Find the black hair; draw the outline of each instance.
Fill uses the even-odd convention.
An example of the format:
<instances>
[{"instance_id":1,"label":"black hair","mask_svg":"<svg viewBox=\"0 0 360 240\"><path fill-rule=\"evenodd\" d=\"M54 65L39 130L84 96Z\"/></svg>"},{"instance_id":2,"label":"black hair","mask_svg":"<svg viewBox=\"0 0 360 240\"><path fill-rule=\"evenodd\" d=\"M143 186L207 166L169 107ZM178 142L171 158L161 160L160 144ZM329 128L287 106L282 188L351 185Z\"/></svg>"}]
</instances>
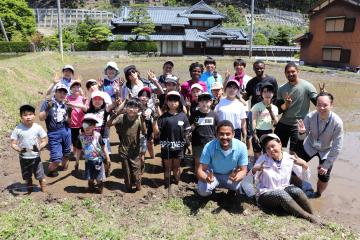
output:
<instances>
[{"instance_id":1,"label":"black hair","mask_svg":"<svg viewBox=\"0 0 360 240\"><path fill-rule=\"evenodd\" d=\"M29 105L23 105L25 106L21 106L19 110L20 112L20 116L21 116L26 112L30 112L35 114L35 108Z\"/></svg>"},{"instance_id":2,"label":"black hair","mask_svg":"<svg viewBox=\"0 0 360 240\"><path fill-rule=\"evenodd\" d=\"M265 63L261 60L258 60L254 62L253 65L254 66L259 64L263 64L265 67Z\"/></svg>"},{"instance_id":3,"label":"black hair","mask_svg":"<svg viewBox=\"0 0 360 240\"><path fill-rule=\"evenodd\" d=\"M127 88L132 89L131 86L131 80L129 79L130 73L129 75L130 70L128 71L127 71L125 75L126 81L126 87L129 87ZM136 69L131 69L134 70L136 73L137 71L138 77L138 79L142 78L140 76L140 72Z\"/></svg>"},{"instance_id":4,"label":"black hair","mask_svg":"<svg viewBox=\"0 0 360 240\"><path fill-rule=\"evenodd\" d=\"M271 137L265 137L262 142L261 145L263 148L264 152L266 152L266 149L265 149L268 142L272 141L273 140L274 140L279 143L281 144L281 140Z\"/></svg>"},{"instance_id":5,"label":"black hair","mask_svg":"<svg viewBox=\"0 0 360 240\"><path fill-rule=\"evenodd\" d=\"M236 59L233 63L234 68L239 65L244 67L245 69L246 65L246 62L242 59Z\"/></svg>"},{"instance_id":6,"label":"black hair","mask_svg":"<svg viewBox=\"0 0 360 240\"><path fill-rule=\"evenodd\" d=\"M293 67L297 70L298 70L298 67L295 62L291 61L292 62L288 62L286 65L284 71L285 69L285 73L286 72L288 68Z\"/></svg>"},{"instance_id":7,"label":"black hair","mask_svg":"<svg viewBox=\"0 0 360 240\"><path fill-rule=\"evenodd\" d=\"M89 103L89 108L87 112L88 113L96 113L97 111L94 106L93 103L93 99L91 99ZM103 98L103 103L101 107L101 109L106 109L106 104L104 99Z\"/></svg>"},{"instance_id":8,"label":"black hair","mask_svg":"<svg viewBox=\"0 0 360 240\"><path fill-rule=\"evenodd\" d=\"M231 122L228 120L224 120L220 121L217 125L217 133L218 133L221 127L229 127L233 130L231 131L234 131L234 127L232 123L233 122Z\"/></svg>"},{"instance_id":9,"label":"black hair","mask_svg":"<svg viewBox=\"0 0 360 240\"><path fill-rule=\"evenodd\" d=\"M260 90L261 92L262 93L264 89L266 89L271 92L274 93L275 92L275 88L271 85L266 85L260 88L262 89Z\"/></svg>"},{"instance_id":10,"label":"black hair","mask_svg":"<svg viewBox=\"0 0 360 240\"><path fill-rule=\"evenodd\" d=\"M203 72L204 68L203 65L197 62L193 63L189 66L189 72L191 73L195 68L200 67L201 68L201 72Z\"/></svg>"},{"instance_id":11,"label":"black hair","mask_svg":"<svg viewBox=\"0 0 360 240\"><path fill-rule=\"evenodd\" d=\"M126 101L125 108L132 107L139 108L140 110L141 106L141 103L139 99L134 97L132 98L130 98L127 102Z\"/></svg>"},{"instance_id":12,"label":"black hair","mask_svg":"<svg viewBox=\"0 0 360 240\"><path fill-rule=\"evenodd\" d=\"M89 81L91 82L87 82L86 85L87 90L88 90L93 86L97 84L97 82L95 82Z\"/></svg>"},{"instance_id":13,"label":"black hair","mask_svg":"<svg viewBox=\"0 0 360 240\"><path fill-rule=\"evenodd\" d=\"M207 57L204 62L204 64L205 66L209 64L214 64L216 67L216 63L215 59L214 59L211 57Z\"/></svg>"},{"instance_id":14,"label":"black hair","mask_svg":"<svg viewBox=\"0 0 360 240\"><path fill-rule=\"evenodd\" d=\"M82 121L88 123L92 125L96 125L97 123L97 121L93 119L85 119Z\"/></svg>"},{"instance_id":15,"label":"black hair","mask_svg":"<svg viewBox=\"0 0 360 240\"><path fill-rule=\"evenodd\" d=\"M81 83L79 82L75 82L72 84L71 85L70 90L73 86L77 85L81 87Z\"/></svg>"},{"instance_id":16,"label":"black hair","mask_svg":"<svg viewBox=\"0 0 360 240\"><path fill-rule=\"evenodd\" d=\"M165 111L169 111L169 108L167 104L167 100L170 98L171 100L175 100L179 102L179 107L178 105L177 112L179 113L183 111L183 105L181 101L181 98L179 96L173 95L169 95L171 96L166 96L165 101L163 108L164 113Z\"/></svg>"},{"instance_id":17,"label":"black hair","mask_svg":"<svg viewBox=\"0 0 360 240\"><path fill-rule=\"evenodd\" d=\"M334 100L334 96L330 93L326 92L320 92L316 97L316 103L318 99L318 98L322 96L328 96L332 104Z\"/></svg>"}]
</instances>

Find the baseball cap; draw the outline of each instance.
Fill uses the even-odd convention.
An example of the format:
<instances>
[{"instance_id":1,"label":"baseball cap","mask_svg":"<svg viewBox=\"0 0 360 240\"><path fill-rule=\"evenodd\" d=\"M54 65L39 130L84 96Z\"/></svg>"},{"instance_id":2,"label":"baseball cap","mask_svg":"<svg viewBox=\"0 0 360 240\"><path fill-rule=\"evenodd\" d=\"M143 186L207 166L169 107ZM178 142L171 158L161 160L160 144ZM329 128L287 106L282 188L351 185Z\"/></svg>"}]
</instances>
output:
<instances>
[{"instance_id":1,"label":"baseball cap","mask_svg":"<svg viewBox=\"0 0 360 240\"><path fill-rule=\"evenodd\" d=\"M74 74L74 67L72 65L68 64L66 65L64 65L62 69L62 71L66 70L67 69L71 70Z\"/></svg>"},{"instance_id":2,"label":"baseball cap","mask_svg":"<svg viewBox=\"0 0 360 240\"><path fill-rule=\"evenodd\" d=\"M74 81L70 84L70 88L72 88L74 84L75 86L76 84L80 86L81 88L81 82L79 81Z\"/></svg>"},{"instance_id":3,"label":"baseball cap","mask_svg":"<svg viewBox=\"0 0 360 240\"><path fill-rule=\"evenodd\" d=\"M224 88L223 87L221 83L219 82L214 82L211 86L211 90L216 90Z\"/></svg>"},{"instance_id":4,"label":"baseball cap","mask_svg":"<svg viewBox=\"0 0 360 240\"><path fill-rule=\"evenodd\" d=\"M173 96L178 96L180 99L180 93L176 91L171 91L167 93L166 97Z\"/></svg>"},{"instance_id":5,"label":"baseball cap","mask_svg":"<svg viewBox=\"0 0 360 240\"><path fill-rule=\"evenodd\" d=\"M196 83L191 86L191 90L194 90L192 89L196 88L202 91L203 89L203 87L198 83Z\"/></svg>"},{"instance_id":6,"label":"baseball cap","mask_svg":"<svg viewBox=\"0 0 360 240\"><path fill-rule=\"evenodd\" d=\"M93 122L95 124L99 123L98 122L98 121L95 114L91 113L86 113L88 114L85 114L83 121L84 122Z\"/></svg>"},{"instance_id":7,"label":"baseball cap","mask_svg":"<svg viewBox=\"0 0 360 240\"><path fill-rule=\"evenodd\" d=\"M65 90L68 94L68 89L66 85L62 84L58 84L55 89L55 91L57 91L61 89Z\"/></svg>"},{"instance_id":8,"label":"baseball cap","mask_svg":"<svg viewBox=\"0 0 360 240\"><path fill-rule=\"evenodd\" d=\"M145 87L141 89L138 94L138 97L142 96L144 92L146 93L148 98L152 97L151 96L152 91L149 87Z\"/></svg>"},{"instance_id":9,"label":"baseball cap","mask_svg":"<svg viewBox=\"0 0 360 240\"><path fill-rule=\"evenodd\" d=\"M105 100L104 92L100 91L94 91L91 96L92 99L96 97L100 97Z\"/></svg>"},{"instance_id":10,"label":"baseball cap","mask_svg":"<svg viewBox=\"0 0 360 240\"><path fill-rule=\"evenodd\" d=\"M117 64L115 64L117 63L113 61L109 61L105 66L105 70L110 67L114 69L119 72L119 68Z\"/></svg>"},{"instance_id":11,"label":"baseball cap","mask_svg":"<svg viewBox=\"0 0 360 240\"><path fill-rule=\"evenodd\" d=\"M269 140L276 139L280 141L280 139L276 134L272 133L268 134L266 134L261 136L260 141L261 145L265 145Z\"/></svg>"},{"instance_id":12,"label":"baseball cap","mask_svg":"<svg viewBox=\"0 0 360 240\"><path fill-rule=\"evenodd\" d=\"M176 76L172 75L168 75L165 79L165 83L172 83L177 84L178 82L178 78Z\"/></svg>"},{"instance_id":13,"label":"baseball cap","mask_svg":"<svg viewBox=\"0 0 360 240\"><path fill-rule=\"evenodd\" d=\"M198 102L204 100L211 100L212 98L211 94L207 92L202 92L204 93L199 94L198 98Z\"/></svg>"},{"instance_id":14,"label":"baseball cap","mask_svg":"<svg viewBox=\"0 0 360 240\"><path fill-rule=\"evenodd\" d=\"M229 80L226 85L227 88L229 85L229 84L234 83L239 89L240 87L239 82L235 80Z\"/></svg>"}]
</instances>

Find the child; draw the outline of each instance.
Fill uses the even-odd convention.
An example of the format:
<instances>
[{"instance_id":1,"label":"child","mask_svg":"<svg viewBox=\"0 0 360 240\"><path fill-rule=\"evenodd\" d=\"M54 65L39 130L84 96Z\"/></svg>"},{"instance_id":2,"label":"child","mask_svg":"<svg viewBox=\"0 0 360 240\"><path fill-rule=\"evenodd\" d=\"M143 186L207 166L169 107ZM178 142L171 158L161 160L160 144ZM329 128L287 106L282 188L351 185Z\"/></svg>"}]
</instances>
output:
<instances>
[{"instance_id":1,"label":"child","mask_svg":"<svg viewBox=\"0 0 360 240\"><path fill-rule=\"evenodd\" d=\"M189 113L190 117L193 113L194 114L198 107L198 97L202 92L203 94L203 89L201 85L196 83L191 86L191 96L190 103L188 103L186 104L190 106ZM188 98L187 100L189 100Z\"/></svg>"},{"instance_id":2,"label":"child","mask_svg":"<svg viewBox=\"0 0 360 240\"><path fill-rule=\"evenodd\" d=\"M206 83L207 90L210 90L213 83L218 82L222 83L222 79L221 75L216 72L216 60L211 57L207 57L204 62L205 69L206 69L202 74L200 80L205 83Z\"/></svg>"},{"instance_id":3,"label":"child","mask_svg":"<svg viewBox=\"0 0 360 240\"><path fill-rule=\"evenodd\" d=\"M165 86L166 92L160 95L158 95L160 109L163 109L165 105L165 103L166 93L172 91L178 91L179 85L179 78L175 76L167 76L164 81L165 82ZM182 104L184 107L183 109L186 114L186 103L182 95L180 100Z\"/></svg>"},{"instance_id":4,"label":"child","mask_svg":"<svg viewBox=\"0 0 360 240\"><path fill-rule=\"evenodd\" d=\"M62 73L63 75L60 79L58 76L56 72L55 75L53 82L49 87L47 90L46 95L48 96L52 96L54 93L56 89L57 85L61 84L66 86L66 88L68 92L69 95L70 91L70 85L71 83L74 79L74 67L71 65L64 65L63 69L62 67Z\"/></svg>"},{"instance_id":5,"label":"child","mask_svg":"<svg viewBox=\"0 0 360 240\"><path fill-rule=\"evenodd\" d=\"M219 103L215 108L215 112L218 115L219 121L225 120L229 120L233 124L235 131L235 138L241 141L241 133L243 134L243 138L246 139L246 117L245 106L238 100L237 96L240 89L239 82L233 80L229 80L226 85L225 90L226 97L221 99Z\"/></svg>"},{"instance_id":6,"label":"child","mask_svg":"<svg viewBox=\"0 0 360 240\"><path fill-rule=\"evenodd\" d=\"M110 160L105 143L99 132L95 131L96 124L98 123L96 116L93 114L86 114L83 121L82 126L83 131L79 134L77 146L84 151L85 167L85 177L88 181L88 188L89 192L96 192L101 194L103 191L103 183L105 179L105 169L104 165L110 165ZM76 160L78 161L80 157L80 151L77 151ZM95 188L95 179L97 183L97 188Z\"/></svg>"},{"instance_id":7,"label":"child","mask_svg":"<svg viewBox=\"0 0 360 240\"><path fill-rule=\"evenodd\" d=\"M167 106L164 113L158 120L159 121L154 121L153 127L155 136L159 136L160 140L161 150L161 157L164 163L164 173L165 187L170 187L170 174L172 169L175 180L175 184L178 184L180 180L180 163L184 156L184 148L186 144L186 140L185 139L190 127L188 120L184 112L182 111L183 107L180 101L180 96L179 92L173 91L167 93L166 100Z\"/></svg>"},{"instance_id":8,"label":"child","mask_svg":"<svg viewBox=\"0 0 360 240\"><path fill-rule=\"evenodd\" d=\"M67 87L61 84L57 85L54 96L50 99L45 101L42 105L40 110L39 117L40 121L45 121L48 134L50 157L51 164L50 162L48 169L49 171L48 176L52 176L54 177L58 175L57 170L58 167L61 163L63 170L67 170L68 164L68 158L71 152L71 132L69 127L68 114L67 116L68 107L65 103L65 99L68 93Z\"/></svg>"},{"instance_id":9,"label":"child","mask_svg":"<svg viewBox=\"0 0 360 240\"><path fill-rule=\"evenodd\" d=\"M36 175L35 176L36 180L39 180L40 186L42 192L46 192L45 183L45 176L43 166L41 162L40 156L40 152L47 144L47 134L41 126L34 122L35 114L35 108L30 105L24 105L20 107L21 123L14 129L11 135L11 147L19 153L20 164L23 180L25 180L27 184L27 190L29 195L33 191L32 174Z\"/></svg>"},{"instance_id":10,"label":"child","mask_svg":"<svg viewBox=\"0 0 360 240\"><path fill-rule=\"evenodd\" d=\"M261 87L261 94L263 99L262 102L255 104L251 110L252 114L252 126L254 130L253 134L252 143L254 154L254 163L258 159L261 154L262 150L259 140L261 136L266 134L273 133L273 126L277 123L278 119L278 108L272 104L272 99L274 92L274 88L271 83L265 82Z\"/></svg>"},{"instance_id":11,"label":"child","mask_svg":"<svg viewBox=\"0 0 360 240\"><path fill-rule=\"evenodd\" d=\"M189 121L191 125L192 129L192 149L195 165L195 173L196 173L199 165L201 153L206 143L210 141L215 138L216 132L216 126L218 121L217 116L210 108L212 101L211 95L208 92L202 93L198 96L198 100L199 108L195 112L195 113L191 115Z\"/></svg>"},{"instance_id":12,"label":"child","mask_svg":"<svg viewBox=\"0 0 360 240\"><path fill-rule=\"evenodd\" d=\"M81 83L77 81L73 81L70 87L71 94L67 98L66 104L70 107L71 107L71 115L70 119L71 137L73 148L73 152L75 157L77 151L76 146L77 141L80 131L82 124L83 118L87 109L85 105L84 104L84 97L80 95Z\"/></svg>"},{"instance_id":13,"label":"child","mask_svg":"<svg viewBox=\"0 0 360 240\"><path fill-rule=\"evenodd\" d=\"M115 127L119 137L119 154L122 161L122 166L125 173L125 185L128 192L132 192L132 187L134 184L139 192L141 189L141 170L140 149L140 133L145 134L146 130L144 117L139 118L138 114L140 110L141 105L139 100L135 98L132 98L126 102L125 107L125 113L118 116L113 115L110 119L107 124L108 127L115 125Z\"/></svg>"},{"instance_id":14,"label":"child","mask_svg":"<svg viewBox=\"0 0 360 240\"><path fill-rule=\"evenodd\" d=\"M211 89L213 99L211 107L212 110L214 110L216 106L220 101L223 96L223 87L221 83L217 82L216 82L212 84Z\"/></svg>"},{"instance_id":15,"label":"child","mask_svg":"<svg viewBox=\"0 0 360 240\"><path fill-rule=\"evenodd\" d=\"M122 82L119 76L119 69L116 63L112 61L111 61L106 64L104 71L104 75L103 79L100 80L101 83L100 90L105 92L108 93L111 98L112 101L115 101L116 97L119 96L120 90L120 85L122 85Z\"/></svg>"}]
</instances>

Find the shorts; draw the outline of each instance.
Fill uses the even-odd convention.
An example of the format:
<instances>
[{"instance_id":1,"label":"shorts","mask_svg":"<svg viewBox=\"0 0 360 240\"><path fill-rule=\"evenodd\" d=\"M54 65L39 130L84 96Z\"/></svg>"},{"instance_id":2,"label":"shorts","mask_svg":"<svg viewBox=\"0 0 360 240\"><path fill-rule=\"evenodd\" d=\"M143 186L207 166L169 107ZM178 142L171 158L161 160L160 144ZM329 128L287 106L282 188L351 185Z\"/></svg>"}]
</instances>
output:
<instances>
[{"instance_id":1,"label":"shorts","mask_svg":"<svg viewBox=\"0 0 360 240\"><path fill-rule=\"evenodd\" d=\"M204 146L205 145L200 145L198 146L192 146L192 150L193 156L194 158L198 158L200 159Z\"/></svg>"},{"instance_id":2,"label":"shorts","mask_svg":"<svg viewBox=\"0 0 360 240\"><path fill-rule=\"evenodd\" d=\"M96 180L101 181L105 180L105 172L104 165L102 161L97 161L87 160L85 163L85 176L86 180Z\"/></svg>"},{"instance_id":3,"label":"shorts","mask_svg":"<svg viewBox=\"0 0 360 240\"><path fill-rule=\"evenodd\" d=\"M300 148L302 149L298 149L298 151L296 153L298 156L299 157L305 161L308 162L314 157L317 156L319 159L319 164L321 164L325 162L325 158L324 160L321 160L321 158L319 154L318 153L312 156L309 156L306 152L304 148ZM318 174L318 179L323 182L327 182L329 181L332 168L332 164L331 167L330 167L325 175L322 175Z\"/></svg>"},{"instance_id":4,"label":"shorts","mask_svg":"<svg viewBox=\"0 0 360 240\"><path fill-rule=\"evenodd\" d=\"M301 150L303 142L304 141L299 140L298 137L298 130L297 126L287 125L279 122L276 126L274 132L280 139L282 144L282 148L286 148L289 140L290 138L290 151L296 152L300 147Z\"/></svg>"},{"instance_id":5,"label":"shorts","mask_svg":"<svg viewBox=\"0 0 360 240\"><path fill-rule=\"evenodd\" d=\"M109 155L110 153L111 155L111 147L109 138L103 138L103 140L107 149Z\"/></svg>"},{"instance_id":6,"label":"shorts","mask_svg":"<svg viewBox=\"0 0 360 240\"><path fill-rule=\"evenodd\" d=\"M50 154L50 161L53 162L58 162L62 161L64 156L68 157L71 152L71 132L70 128L62 128L55 131L52 131L48 132L48 143Z\"/></svg>"},{"instance_id":7,"label":"shorts","mask_svg":"<svg viewBox=\"0 0 360 240\"><path fill-rule=\"evenodd\" d=\"M169 151L166 149L161 149L161 157L163 160L172 159L180 159L180 160L184 159L184 151L183 149L179 150L169 150Z\"/></svg>"},{"instance_id":8,"label":"shorts","mask_svg":"<svg viewBox=\"0 0 360 240\"><path fill-rule=\"evenodd\" d=\"M262 148L261 144L256 142L254 138L252 138L252 143L253 151L257 153L261 153L263 149ZM274 132L271 130L260 130L256 129L256 134L258 138L259 139L260 139L262 135L268 134Z\"/></svg>"},{"instance_id":9,"label":"shorts","mask_svg":"<svg viewBox=\"0 0 360 240\"><path fill-rule=\"evenodd\" d=\"M234 137L239 140L241 141L241 137L242 133L241 128L236 129L234 130L235 134L235 136Z\"/></svg>"},{"instance_id":10,"label":"shorts","mask_svg":"<svg viewBox=\"0 0 360 240\"><path fill-rule=\"evenodd\" d=\"M147 149L147 141L146 136L145 136L141 134L140 137L140 153L146 153Z\"/></svg>"},{"instance_id":11,"label":"shorts","mask_svg":"<svg viewBox=\"0 0 360 240\"><path fill-rule=\"evenodd\" d=\"M145 122L147 130L146 137L147 141L148 141L152 140L153 136L151 135L153 135L152 122L151 120L145 120Z\"/></svg>"},{"instance_id":12,"label":"shorts","mask_svg":"<svg viewBox=\"0 0 360 240\"><path fill-rule=\"evenodd\" d=\"M29 180L32 178L32 174L34 174L36 180L41 180L45 178L44 170L41 161L40 157L31 159L25 159L20 157L20 164L22 176L23 180Z\"/></svg>"},{"instance_id":13,"label":"shorts","mask_svg":"<svg viewBox=\"0 0 360 240\"><path fill-rule=\"evenodd\" d=\"M80 133L81 128L71 128L71 138L72 144L74 147L79 149L79 146L77 145L78 139L78 137Z\"/></svg>"}]
</instances>

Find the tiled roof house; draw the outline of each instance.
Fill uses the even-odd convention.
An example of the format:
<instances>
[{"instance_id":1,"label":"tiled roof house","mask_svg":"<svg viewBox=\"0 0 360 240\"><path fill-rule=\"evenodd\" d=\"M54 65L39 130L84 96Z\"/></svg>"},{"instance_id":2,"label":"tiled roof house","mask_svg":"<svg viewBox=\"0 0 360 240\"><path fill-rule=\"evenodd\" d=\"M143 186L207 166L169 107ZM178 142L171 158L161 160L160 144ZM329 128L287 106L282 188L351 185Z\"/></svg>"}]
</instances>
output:
<instances>
[{"instance_id":1,"label":"tiled roof house","mask_svg":"<svg viewBox=\"0 0 360 240\"><path fill-rule=\"evenodd\" d=\"M190 55L217 54L222 55L224 52L223 44L246 44L247 36L241 29L231 29L222 27L222 23L226 16L208 5L202 0L191 7L177 7L151 6L147 7L148 14L155 25L155 32L150 35L150 40L158 42L158 51L163 55ZM112 20L111 24L113 28L114 39L128 41L135 38L135 35L131 33L132 28L136 27L136 23L128 21L130 11L132 7L126 6L120 9L119 17ZM146 40L141 38L138 40Z\"/></svg>"}]
</instances>

